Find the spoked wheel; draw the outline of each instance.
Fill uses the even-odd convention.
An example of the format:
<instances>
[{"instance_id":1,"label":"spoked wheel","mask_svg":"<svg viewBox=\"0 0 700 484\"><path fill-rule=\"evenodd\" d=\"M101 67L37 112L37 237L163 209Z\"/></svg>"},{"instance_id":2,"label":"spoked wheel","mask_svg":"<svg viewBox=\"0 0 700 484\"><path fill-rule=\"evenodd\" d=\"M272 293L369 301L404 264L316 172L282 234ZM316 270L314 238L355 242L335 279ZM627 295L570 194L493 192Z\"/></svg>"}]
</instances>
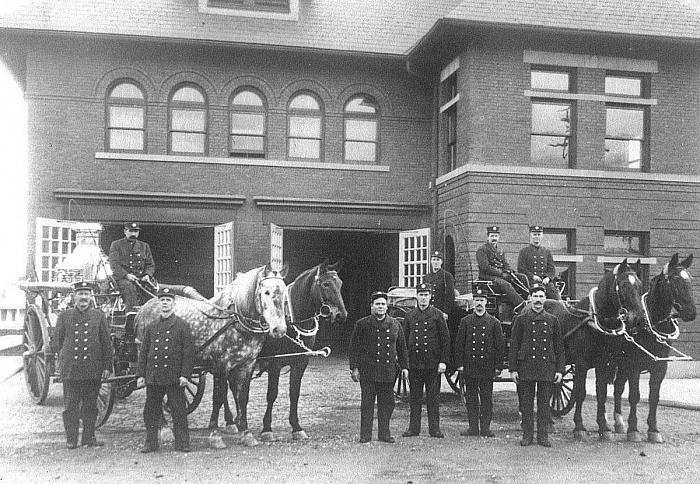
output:
<instances>
[{"instance_id":1,"label":"spoked wheel","mask_svg":"<svg viewBox=\"0 0 700 484\"><path fill-rule=\"evenodd\" d=\"M112 412L116 395L116 383L102 383L98 396L97 402L98 414L96 423L96 427L101 427L107 420Z\"/></svg>"},{"instance_id":2,"label":"spoked wheel","mask_svg":"<svg viewBox=\"0 0 700 484\"><path fill-rule=\"evenodd\" d=\"M48 335L46 320L35 306L29 306L26 310L23 331L23 360L25 380L30 397L36 404L40 405L44 403L47 397L51 378L53 371L45 353L48 343L45 339Z\"/></svg>"},{"instance_id":3,"label":"spoked wheel","mask_svg":"<svg viewBox=\"0 0 700 484\"><path fill-rule=\"evenodd\" d=\"M575 403L573 396L574 381L575 369L574 365L567 365L563 375L562 384L554 385L550 402L552 415L556 417L561 417L571 411Z\"/></svg>"},{"instance_id":4,"label":"spoked wheel","mask_svg":"<svg viewBox=\"0 0 700 484\"><path fill-rule=\"evenodd\" d=\"M186 410L187 414L192 413L199 405L204 394L206 382L206 372L194 373L188 380L188 384L185 386L184 390L186 402ZM171 409L168 401L166 400L163 407L169 413L171 413Z\"/></svg>"},{"instance_id":5,"label":"spoked wheel","mask_svg":"<svg viewBox=\"0 0 700 484\"><path fill-rule=\"evenodd\" d=\"M394 393L396 398L403 402L408 401L410 394L410 385L408 379L403 379L401 375L401 371L399 370L396 377L394 388Z\"/></svg>"}]
</instances>

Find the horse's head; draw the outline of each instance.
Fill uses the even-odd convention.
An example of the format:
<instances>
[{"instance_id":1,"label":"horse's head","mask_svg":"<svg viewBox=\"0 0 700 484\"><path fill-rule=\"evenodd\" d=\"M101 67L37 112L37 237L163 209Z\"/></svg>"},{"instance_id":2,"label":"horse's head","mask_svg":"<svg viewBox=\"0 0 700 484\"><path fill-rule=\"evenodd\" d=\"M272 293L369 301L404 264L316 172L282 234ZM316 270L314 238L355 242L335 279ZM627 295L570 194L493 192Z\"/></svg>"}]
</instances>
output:
<instances>
[{"instance_id":1,"label":"horse's head","mask_svg":"<svg viewBox=\"0 0 700 484\"><path fill-rule=\"evenodd\" d=\"M341 289L343 283L338 274L342 266L342 259L335 264L330 265L325 261L317 267L312 293L313 301L314 305L319 308L319 315L330 319L332 323L337 319L340 323L346 319L347 313L341 293Z\"/></svg>"},{"instance_id":2,"label":"horse's head","mask_svg":"<svg viewBox=\"0 0 700 484\"><path fill-rule=\"evenodd\" d=\"M668 264L663 269L662 274L670 289L670 298L672 306L678 313L681 319L685 321L692 321L696 318L697 312L693 294L692 283L692 277L688 269L692 263L693 255L689 255L685 260L679 261L678 252L672 256Z\"/></svg>"},{"instance_id":3,"label":"horse's head","mask_svg":"<svg viewBox=\"0 0 700 484\"><path fill-rule=\"evenodd\" d=\"M257 285L255 297L255 301L256 309L269 326L269 332L272 337L276 338L280 338L284 336L287 330L285 316L284 305L286 290L286 285L284 281L288 268L286 264L280 270L274 269L268 264L258 273Z\"/></svg>"},{"instance_id":4,"label":"horse's head","mask_svg":"<svg viewBox=\"0 0 700 484\"><path fill-rule=\"evenodd\" d=\"M603 316L610 316L616 312L623 318L628 328L633 329L643 326L645 319L641 296L642 284L636 273L625 258L621 263L616 266L612 272L606 273L599 287L599 296L601 300L596 304Z\"/></svg>"}]
</instances>

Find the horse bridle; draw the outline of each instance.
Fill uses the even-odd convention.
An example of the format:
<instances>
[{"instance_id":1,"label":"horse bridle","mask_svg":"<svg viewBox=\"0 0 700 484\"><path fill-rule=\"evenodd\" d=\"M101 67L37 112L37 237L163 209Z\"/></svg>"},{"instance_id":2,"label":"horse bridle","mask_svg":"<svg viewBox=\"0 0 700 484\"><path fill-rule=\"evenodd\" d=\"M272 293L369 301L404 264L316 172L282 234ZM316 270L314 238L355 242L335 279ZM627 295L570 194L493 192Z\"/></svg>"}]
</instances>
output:
<instances>
[{"instance_id":1,"label":"horse bridle","mask_svg":"<svg viewBox=\"0 0 700 484\"><path fill-rule=\"evenodd\" d=\"M648 329L656 338L659 342L671 340L676 340L680 334L680 329L678 324L678 320L674 317L673 311L664 319L654 322L650 316L646 300L649 293L647 292L642 297L642 302L648 324ZM668 264L664 267L663 276L663 281L668 285L671 295L671 304L672 310L676 310L676 312L680 312L677 292L671 282L671 278ZM674 329L670 332L666 332L657 328L664 323L670 323ZM689 273L684 267L683 271L690 277ZM682 275L677 276L685 279Z\"/></svg>"},{"instance_id":2,"label":"horse bridle","mask_svg":"<svg viewBox=\"0 0 700 484\"><path fill-rule=\"evenodd\" d=\"M600 325L599 318L595 304L595 296L597 292L597 288L592 288L589 294L591 325L598 331L609 336L619 336L627 334L627 323L629 311L624 305L620 293L620 284L618 278L620 264L614 268L613 272L615 284L615 291L618 307L618 314L616 319L619 323L618 328L610 329ZM633 271L629 271L622 274L634 274L635 278L638 276Z\"/></svg>"}]
</instances>

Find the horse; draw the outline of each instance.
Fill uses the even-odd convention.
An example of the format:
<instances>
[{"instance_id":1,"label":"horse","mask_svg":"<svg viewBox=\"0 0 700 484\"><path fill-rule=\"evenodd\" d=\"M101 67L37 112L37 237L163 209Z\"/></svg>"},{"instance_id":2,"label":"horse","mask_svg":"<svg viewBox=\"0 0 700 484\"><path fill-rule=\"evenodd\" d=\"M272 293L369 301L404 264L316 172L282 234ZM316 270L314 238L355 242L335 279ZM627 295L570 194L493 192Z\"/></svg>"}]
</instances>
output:
<instances>
[{"instance_id":1,"label":"horse","mask_svg":"<svg viewBox=\"0 0 700 484\"><path fill-rule=\"evenodd\" d=\"M298 440L309 438L298 422L298 403L302 379L309 362L309 356L317 354L327 357L330 353L329 347L319 351L312 351L315 341L319 320L342 321L348 316L341 294L342 280L338 277L338 272L342 266L342 260L330 266L326 261L301 273L287 288L287 310L290 320L288 328L294 332L292 337L288 335L281 339L267 338L258 359L258 374L268 372L267 407L263 420L263 429L260 440L267 441L275 440L271 429L272 417L272 410L278 394L280 372L284 366L290 366L289 389L290 406L289 421L292 427L293 439ZM238 417L234 418L226 400L224 400L224 416L227 432L237 432L237 423ZM210 428L218 428L218 410L209 422ZM214 382L215 390L220 392L224 382L215 377Z\"/></svg>"},{"instance_id":2,"label":"horse","mask_svg":"<svg viewBox=\"0 0 700 484\"><path fill-rule=\"evenodd\" d=\"M613 271L606 271L596 288L592 289L588 297L581 300L572 307L561 301L548 300L544 308L559 319L564 339L566 362L575 366L574 381L572 397L575 401L574 434L576 438L583 439L588 435L582 419L582 408L586 395L586 379L588 370L592 368L596 370L597 420L600 437L608 440L612 433L605 417L605 406L607 394L607 384L612 382L614 368L611 364L617 341L616 336L629 327L638 328L644 320L644 315L641 297L641 282L625 258Z\"/></svg>"},{"instance_id":3,"label":"horse","mask_svg":"<svg viewBox=\"0 0 700 484\"><path fill-rule=\"evenodd\" d=\"M245 436L243 441L247 446L257 443L248 430L247 419L247 407L250 383L256 358L263 346L266 336L279 339L286 334L286 324L284 312L286 266L281 270L273 269L269 264L236 276L233 282L208 301L175 296L175 314L189 323L198 349L197 357L215 377L227 378L233 394L239 419L238 425ZM141 332L145 326L158 320L160 311L158 299L153 298L140 308L134 320Z\"/></svg>"},{"instance_id":4,"label":"horse","mask_svg":"<svg viewBox=\"0 0 700 484\"><path fill-rule=\"evenodd\" d=\"M647 441L654 443L663 443L663 438L657 427L657 411L661 385L666 374L668 362L675 357L669 357L672 348L667 342L678 337L679 331L674 312L684 321L692 321L697 317L692 287L692 277L688 271L693 259L692 254L681 262L676 252L658 275L651 280L649 292L641 298L647 309L647 326L631 336L632 341L626 340L618 361L618 371L614 386L615 433L627 433L627 441L640 442L642 438L637 426L637 405L640 401L639 380L641 371L649 371L649 410L647 419L648 429ZM630 412L628 418L628 427L624 422L621 409L622 394L627 380L630 384L629 397Z\"/></svg>"}]
</instances>

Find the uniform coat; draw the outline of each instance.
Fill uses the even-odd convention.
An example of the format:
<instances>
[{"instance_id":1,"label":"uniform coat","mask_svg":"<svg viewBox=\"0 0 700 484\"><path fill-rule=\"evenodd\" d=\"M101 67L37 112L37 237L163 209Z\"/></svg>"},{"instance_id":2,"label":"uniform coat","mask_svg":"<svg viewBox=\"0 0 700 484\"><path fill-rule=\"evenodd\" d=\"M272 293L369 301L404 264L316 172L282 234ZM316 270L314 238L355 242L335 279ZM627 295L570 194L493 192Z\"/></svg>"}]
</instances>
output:
<instances>
[{"instance_id":1,"label":"uniform coat","mask_svg":"<svg viewBox=\"0 0 700 484\"><path fill-rule=\"evenodd\" d=\"M440 310L432 306L428 306L425 310L415 308L407 313L403 323L407 346L409 363L409 369L436 369L440 362L448 364L450 356L450 334L446 323Z\"/></svg>"},{"instance_id":2,"label":"uniform coat","mask_svg":"<svg viewBox=\"0 0 700 484\"><path fill-rule=\"evenodd\" d=\"M351 337L349 351L350 369L358 368L360 372L360 379L383 382L394 382L398 366L402 369L408 368L406 343L401 324L395 319L387 315L382 321L378 321L374 316L370 315L357 321Z\"/></svg>"},{"instance_id":3,"label":"uniform coat","mask_svg":"<svg viewBox=\"0 0 700 484\"><path fill-rule=\"evenodd\" d=\"M183 319L172 313L168 318L160 317L158 321L145 327L143 336L142 349L139 354L137 377L144 377L147 385L177 385L180 377L191 378L195 351L194 340L190 327Z\"/></svg>"},{"instance_id":4,"label":"uniform coat","mask_svg":"<svg viewBox=\"0 0 700 484\"><path fill-rule=\"evenodd\" d=\"M119 280L125 278L128 273L132 274L140 278L145 275L154 276L155 266L150 247L148 243L141 241L137 239L133 242L125 237L112 242L109 252L109 262L115 279Z\"/></svg>"},{"instance_id":5,"label":"uniform coat","mask_svg":"<svg viewBox=\"0 0 700 484\"><path fill-rule=\"evenodd\" d=\"M59 353L60 376L62 380L100 380L104 370L111 370L113 351L106 319L102 311L92 308L82 311L76 308L72 308L64 311L59 314L56 325L56 349Z\"/></svg>"},{"instance_id":6,"label":"uniform coat","mask_svg":"<svg viewBox=\"0 0 700 484\"><path fill-rule=\"evenodd\" d=\"M563 373L565 368L564 346L562 337L560 324L557 318L544 310L538 313L528 307L515 319L512 330L509 360L509 371L518 371L520 381L539 381L552 382L556 372Z\"/></svg>"},{"instance_id":7,"label":"uniform coat","mask_svg":"<svg viewBox=\"0 0 700 484\"><path fill-rule=\"evenodd\" d=\"M481 317L474 312L461 319L455 343L455 366L464 368L463 373L464 377L481 378L493 378L496 369L503 369L504 341L500 320L485 312Z\"/></svg>"},{"instance_id":8,"label":"uniform coat","mask_svg":"<svg viewBox=\"0 0 700 484\"><path fill-rule=\"evenodd\" d=\"M434 272L431 272L425 275L422 282L428 284L432 285L432 290L431 305L449 315L453 312L455 301L454 290L455 282L452 274L441 268Z\"/></svg>"},{"instance_id":9,"label":"uniform coat","mask_svg":"<svg viewBox=\"0 0 700 484\"><path fill-rule=\"evenodd\" d=\"M504 271L510 271L511 269L506 259L506 256L504 251L497 247L494 248L491 244L487 242L480 247L476 253L476 257L479 268L479 278L485 280L493 280L494 277L498 277L502 278L504 275Z\"/></svg>"},{"instance_id":10,"label":"uniform coat","mask_svg":"<svg viewBox=\"0 0 700 484\"><path fill-rule=\"evenodd\" d=\"M542 246L537 247L531 244L519 251L517 270L520 273L527 275L529 281L533 283L533 277L537 276L541 279L547 277L551 280L555 277L556 271L552 255L548 249Z\"/></svg>"}]
</instances>

